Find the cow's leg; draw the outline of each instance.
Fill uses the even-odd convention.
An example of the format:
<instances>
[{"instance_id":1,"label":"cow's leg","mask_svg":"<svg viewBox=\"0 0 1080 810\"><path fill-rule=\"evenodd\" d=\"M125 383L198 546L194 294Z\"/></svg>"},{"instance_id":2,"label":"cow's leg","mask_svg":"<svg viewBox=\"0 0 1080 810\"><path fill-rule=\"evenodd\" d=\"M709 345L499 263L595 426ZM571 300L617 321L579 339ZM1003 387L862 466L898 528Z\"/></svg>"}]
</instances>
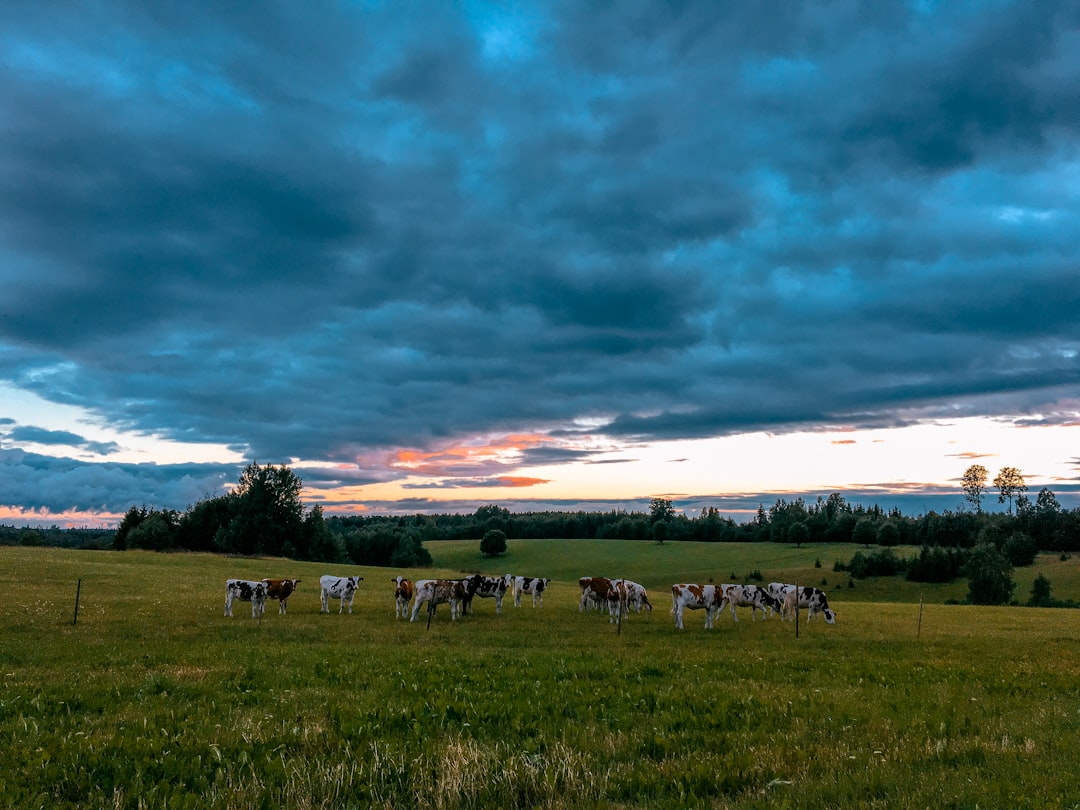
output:
<instances>
[{"instance_id":1,"label":"cow's leg","mask_svg":"<svg viewBox=\"0 0 1080 810\"><path fill-rule=\"evenodd\" d=\"M328 602L328 593L324 588L321 592L321 613L329 613Z\"/></svg>"},{"instance_id":2,"label":"cow's leg","mask_svg":"<svg viewBox=\"0 0 1080 810\"><path fill-rule=\"evenodd\" d=\"M225 598L224 611L224 615L227 617L232 617L232 597L231 593L227 591Z\"/></svg>"},{"instance_id":3,"label":"cow's leg","mask_svg":"<svg viewBox=\"0 0 1080 810\"><path fill-rule=\"evenodd\" d=\"M415 599L410 621L414 622L418 620L417 619L421 604L426 600L422 599L418 593L415 598Z\"/></svg>"}]
</instances>

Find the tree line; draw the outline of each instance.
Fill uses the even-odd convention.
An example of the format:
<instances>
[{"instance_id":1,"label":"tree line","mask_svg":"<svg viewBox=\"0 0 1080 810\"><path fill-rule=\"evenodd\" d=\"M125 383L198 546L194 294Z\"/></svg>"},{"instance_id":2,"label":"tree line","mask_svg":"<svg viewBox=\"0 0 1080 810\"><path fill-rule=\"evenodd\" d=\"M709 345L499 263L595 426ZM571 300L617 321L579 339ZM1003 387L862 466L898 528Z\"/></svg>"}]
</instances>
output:
<instances>
[{"instance_id":1,"label":"tree line","mask_svg":"<svg viewBox=\"0 0 1080 810\"><path fill-rule=\"evenodd\" d=\"M696 515L678 514L671 499L653 498L648 511L543 511L514 513L497 505L483 505L471 514L420 514L396 516L324 516L320 505L306 509L300 499L302 481L286 466L251 464L246 467L235 487L228 493L203 499L183 512L132 505L116 530L0 528L0 544L49 545L96 548L211 551L230 554L280 556L306 560L400 567L425 566L432 559L424 544L444 540L481 540L491 531L512 539L610 539L651 541L815 543L856 543L869 549L872 545L970 549L987 542L1002 551L1007 542L1031 544L1037 552L1080 552L1080 509L1063 509L1052 491L1044 487L1033 502L1028 498L1022 476L1013 468L1005 468L995 481L1001 502L1009 502L1007 513L988 513L981 509L988 473L976 464L961 479L965 502L972 507L905 517L896 507L887 512L876 505L851 504L838 492L811 501L778 499L768 508L760 504L754 518L741 523L722 515L716 507L705 507Z\"/></svg>"},{"instance_id":2,"label":"tree line","mask_svg":"<svg viewBox=\"0 0 1080 810\"><path fill-rule=\"evenodd\" d=\"M184 512L133 506L128 510L114 534L112 548L119 550L137 548L163 551L172 550L201 551L250 556L278 556L300 560L405 567L430 565L431 557L415 532L395 532L391 538L377 532L342 526L337 519L326 520L319 504L306 510L300 498L302 480L285 465L260 465L255 461L245 468L235 488L223 495L204 498Z\"/></svg>"}]
</instances>

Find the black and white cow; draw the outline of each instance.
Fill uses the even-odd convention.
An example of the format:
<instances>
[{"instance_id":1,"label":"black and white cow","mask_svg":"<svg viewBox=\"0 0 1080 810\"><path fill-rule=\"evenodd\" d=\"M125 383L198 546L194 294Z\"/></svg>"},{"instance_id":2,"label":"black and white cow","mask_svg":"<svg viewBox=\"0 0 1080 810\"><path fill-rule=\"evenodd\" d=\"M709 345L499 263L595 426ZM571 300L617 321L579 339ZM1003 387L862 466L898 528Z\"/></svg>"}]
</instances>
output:
<instances>
[{"instance_id":1,"label":"black and white cow","mask_svg":"<svg viewBox=\"0 0 1080 810\"><path fill-rule=\"evenodd\" d=\"M807 621L811 620L817 613L821 613L829 624L835 624L835 612L830 608L825 592L810 586L801 586L797 588L793 587L786 592L783 607L783 615L794 614L796 608L804 608L808 610Z\"/></svg>"},{"instance_id":2,"label":"black and white cow","mask_svg":"<svg viewBox=\"0 0 1080 810\"><path fill-rule=\"evenodd\" d=\"M513 578L513 598L515 607L520 607L523 594L532 594L532 599L533 607L542 606L543 602L543 594L550 582L550 578L537 578L518 576Z\"/></svg>"},{"instance_id":3,"label":"black and white cow","mask_svg":"<svg viewBox=\"0 0 1080 810\"><path fill-rule=\"evenodd\" d=\"M462 580L465 590L465 595L462 601L462 615L472 612L472 600L475 595L484 598L494 598L496 605L496 613L501 615L502 601L504 596L511 587L514 577L510 574L506 574L501 577L494 577L486 576L476 573Z\"/></svg>"},{"instance_id":4,"label":"black and white cow","mask_svg":"<svg viewBox=\"0 0 1080 810\"><path fill-rule=\"evenodd\" d=\"M705 629L712 629L715 614L723 598L721 586L709 584L684 583L672 585L672 607L671 612L674 616L676 628L683 629L683 614L686 609L702 609L706 610L705 619Z\"/></svg>"},{"instance_id":5,"label":"black and white cow","mask_svg":"<svg viewBox=\"0 0 1080 810\"><path fill-rule=\"evenodd\" d=\"M755 585L740 585L724 584L722 588L722 598L718 610L722 611L725 605L729 605L733 619L737 622L736 607L751 607L752 621L756 621L756 614L759 609L762 613L763 619L767 618L768 612L781 610L782 604L780 600L772 596L766 588Z\"/></svg>"},{"instance_id":6,"label":"black and white cow","mask_svg":"<svg viewBox=\"0 0 1080 810\"><path fill-rule=\"evenodd\" d=\"M783 608L786 596L788 592L795 589L795 585L777 582L771 582L766 587L767 593L779 602L781 606L780 611L783 619L787 617L784 615Z\"/></svg>"},{"instance_id":7,"label":"black and white cow","mask_svg":"<svg viewBox=\"0 0 1080 810\"><path fill-rule=\"evenodd\" d=\"M321 613L329 613L328 600L331 598L340 599L339 614L343 613L346 603L348 604L348 612L352 614L353 601L359 582L363 580L363 576L354 576L340 577L332 575L325 575L320 578L321 592Z\"/></svg>"},{"instance_id":8,"label":"black and white cow","mask_svg":"<svg viewBox=\"0 0 1080 810\"><path fill-rule=\"evenodd\" d=\"M265 610L265 603L267 596L267 587L266 582L237 579L227 579L224 606L224 615L232 618L232 602L236 600L251 602L252 608L252 618L259 618Z\"/></svg>"},{"instance_id":9,"label":"black and white cow","mask_svg":"<svg viewBox=\"0 0 1080 810\"><path fill-rule=\"evenodd\" d=\"M451 620L456 621L459 609L459 603L464 600L466 592L465 586L462 580L449 580L438 579L434 580L420 580L414 583L415 598L410 621L416 622L421 604L429 602L432 609L439 604L449 603L451 612Z\"/></svg>"}]
</instances>

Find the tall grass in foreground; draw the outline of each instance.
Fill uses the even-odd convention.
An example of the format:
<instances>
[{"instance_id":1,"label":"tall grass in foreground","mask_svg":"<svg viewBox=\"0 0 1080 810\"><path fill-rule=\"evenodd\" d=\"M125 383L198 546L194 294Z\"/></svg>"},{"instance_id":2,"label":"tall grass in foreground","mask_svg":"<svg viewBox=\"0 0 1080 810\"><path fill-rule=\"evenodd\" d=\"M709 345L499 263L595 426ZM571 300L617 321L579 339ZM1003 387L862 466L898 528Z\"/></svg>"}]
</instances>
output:
<instances>
[{"instance_id":1,"label":"tall grass in foreground","mask_svg":"<svg viewBox=\"0 0 1080 810\"><path fill-rule=\"evenodd\" d=\"M497 617L491 600L476 600L474 615L452 625L445 607L426 625L394 621L389 569L340 569L280 560L8 548L0 557L0 807L338 808L351 807L491 808L1080 807L1080 613L1065 611L925 605L920 626L918 604L846 601L836 592L837 625L803 624L797 640L791 624L721 618L712 632L703 630L703 615L688 613L685 632L674 629L665 592L653 592L654 613L631 616L619 634L603 615L578 613L576 581L557 580L540 610L509 606ZM241 609L232 620L221 617L225 577L288 576L303 580L284 617L271 604L260 622ZM319 615L317 576L330 571L365 575L352 615ZM597 573L622 571L627 547L613 542L609 558L591 559ZM83 578L79 623L72 625L76 580Z\"/></svg>"}]
</instances>

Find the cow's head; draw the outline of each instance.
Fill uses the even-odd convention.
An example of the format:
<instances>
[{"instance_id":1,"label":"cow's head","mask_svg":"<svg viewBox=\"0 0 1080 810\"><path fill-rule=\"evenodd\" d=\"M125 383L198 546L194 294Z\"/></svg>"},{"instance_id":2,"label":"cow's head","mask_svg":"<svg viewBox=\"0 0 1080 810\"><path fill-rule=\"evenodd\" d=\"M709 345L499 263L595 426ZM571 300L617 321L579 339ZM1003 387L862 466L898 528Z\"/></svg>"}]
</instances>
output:
<instances>
[{"instance_id":1,"label":"cow's head","mask_svg":"<svg viewBox=\"0 0 1080 810\"><path fill-rule=\"evenodd\" d=\"M826 594L824 592L818 591L815 596L816 607L822 614L828 624L835 624L835 612L830 608Z\"/></svg>"}]
</instances>

